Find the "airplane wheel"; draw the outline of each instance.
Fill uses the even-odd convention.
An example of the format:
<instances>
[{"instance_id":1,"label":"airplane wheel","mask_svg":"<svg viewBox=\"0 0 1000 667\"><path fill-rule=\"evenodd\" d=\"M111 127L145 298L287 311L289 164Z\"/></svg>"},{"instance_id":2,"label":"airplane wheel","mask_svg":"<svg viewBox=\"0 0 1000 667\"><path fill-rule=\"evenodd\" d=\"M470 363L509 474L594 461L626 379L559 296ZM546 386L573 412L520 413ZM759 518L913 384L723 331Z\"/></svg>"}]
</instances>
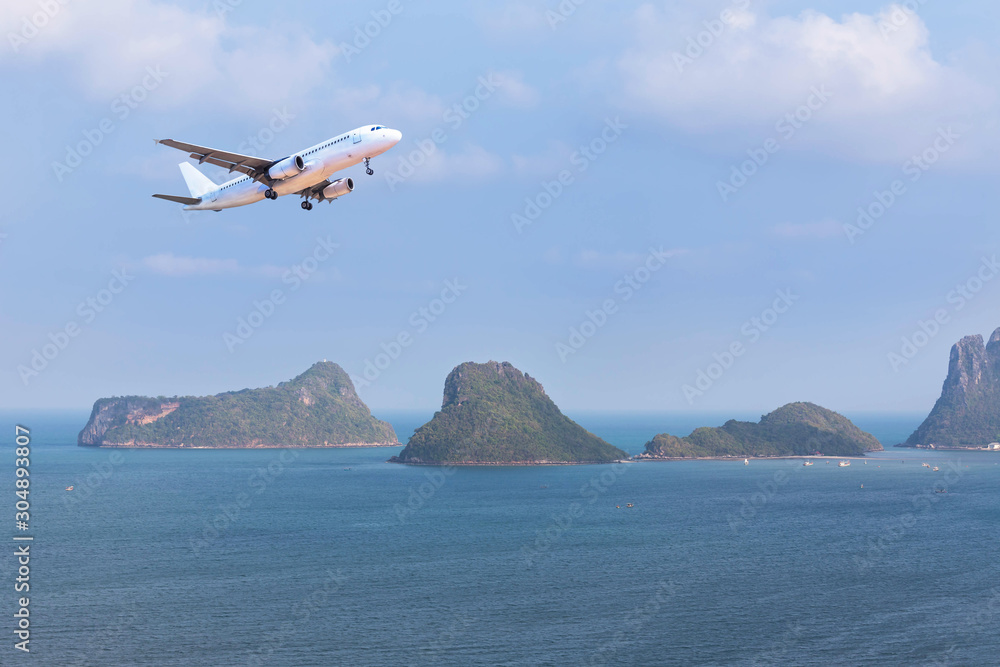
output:
<instances>
[{"instance_id":1,"label":"airplane wheel","mask_svg":"<svg viewBox=\"0 0 1000 667\"><path fill-rule=\"evenodd\" d=\"M310 210L313 208L312 207L311 203L307 201L303 201L302 203L301 201L301 208L304 210Z\"/></svg>"},{"instance_id":2,"label":"airplane wheel","mask_svg":"<svg viewBox=\"0 0 1000 667\"><path fill-rule=\"evenodd\" d=\"M367 175L369 175L369 176L374 174L374 172L371 168L367 168L366 171Z\"/></svg>"},{"instance_id":3,"label":"airplane wheel","mask_svg":"<svg viewBox=\"0 0 1000 667\"><path fill-rule=\"evenodd\" d=\"M274 190L269 188L269 189L265 191L265 197L272 200L276 199L277 196L275 191Z\"/></svg>"}]
</instances>

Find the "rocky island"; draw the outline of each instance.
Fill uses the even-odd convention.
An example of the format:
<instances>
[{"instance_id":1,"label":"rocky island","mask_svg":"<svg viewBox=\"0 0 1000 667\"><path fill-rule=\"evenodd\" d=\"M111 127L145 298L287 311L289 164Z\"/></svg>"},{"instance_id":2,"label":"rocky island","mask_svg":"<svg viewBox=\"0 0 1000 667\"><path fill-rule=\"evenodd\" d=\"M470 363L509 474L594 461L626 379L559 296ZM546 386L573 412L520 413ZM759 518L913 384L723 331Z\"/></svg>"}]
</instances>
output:
<instances>
[{"instance_id":1,"label":"rocky island","mask_svg":"<svg viewBox=\"0 0 1000 667\"><path fill-rule=\"evenodd\" d=\"M759 423L731 420L716 428L703 427L682 438L667 434L659 434L645 446L645 451L636 459L656 459L778 457L814 455L818 453L829 456L861 456L868 451L882 451L882 446L874 436L863 431L842 415L809 402L799 402L786 405L762 417Z\"/></svg>"},{"instance_id":2,"label":"rocky island","mask_svg":"<svg viewBox=\"0 0 1000 667\"><path fill-rule=\"evenodd\" d=\"M1000 329L996 329L986 345L981 335L966 336L951 348L948 373L940 396L927 418L901 446L946 449L1000 449L996 444L1000 439Z\"/></svg>"},{"instance_id":3,"label":"rocky island","mask_svg":"<svg viewBox=\"0 0 1000 667\"><path fill-rule=\"evenodd\" d=\"M464 363L455 368L446 379L442 407L429 422L417 430L401 453L389 460L397 463L437 465L526 465L608 463L629 458L626 453L592 434L562 414L537 381L508 363L490 362L484 364Z\"/></svg>"},{"instance_id":4,"label":"rocky island","mask_svg":"<svg viewBox=\"0 0 1000 667\"><path fill-rule=\"evenodd\" d=\"M80 446L183 448L348 447L353 446L399 445L392 425L375 418L358 396L348 374L337 364L325 361L316 364L293 380L271 387L223 393L214 396L159 398L136 396L103 398L96 401L89 421L77 438Z\"/></svg>"}]
</instances>

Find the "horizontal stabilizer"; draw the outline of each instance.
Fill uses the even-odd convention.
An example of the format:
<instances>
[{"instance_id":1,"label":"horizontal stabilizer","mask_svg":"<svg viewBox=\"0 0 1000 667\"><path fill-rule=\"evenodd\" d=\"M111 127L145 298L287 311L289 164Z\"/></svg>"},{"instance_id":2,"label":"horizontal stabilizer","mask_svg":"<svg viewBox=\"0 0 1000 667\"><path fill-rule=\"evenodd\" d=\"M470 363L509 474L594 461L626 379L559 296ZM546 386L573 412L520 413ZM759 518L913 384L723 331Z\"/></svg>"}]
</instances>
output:
<instances>
[{"instance_id":1,"label":"horizontal stabilizer","mask_svg":"<svg viewBox=\"0 0 1000 667\"><path fill-rule=\"evenodd\" d=\"M196 205L201 203L202 199L189 197L160 194L154 194L153 197L159 198L170 201L188 205Z\"/></svg>"}]
</instances>

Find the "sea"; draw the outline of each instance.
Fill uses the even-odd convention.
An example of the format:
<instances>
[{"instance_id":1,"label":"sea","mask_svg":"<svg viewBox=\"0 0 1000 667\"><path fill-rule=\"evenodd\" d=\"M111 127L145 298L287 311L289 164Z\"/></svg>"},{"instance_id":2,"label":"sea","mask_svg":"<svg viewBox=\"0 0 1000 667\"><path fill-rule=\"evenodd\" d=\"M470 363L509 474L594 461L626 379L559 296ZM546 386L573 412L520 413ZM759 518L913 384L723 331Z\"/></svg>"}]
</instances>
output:
<instances>
[{"instance_id":1,"label":"sea","mask_svg":"<svg viewBox=\"0 0 1000 667\"><path fill-rule=\"evenodd\" d=\"M457 468L404 466L385 462L401 448L302 450L108 450L75 446L88 412L0 412L3 463L0 468L0 517L8 537L0 555L0 664L149 666L236 665L1000 665L1000 453L893 450L920 423L922 415L847 414L888 447L846 467L823 460L804 467L801 460L650 462L594 466ZM722 424L725 415L569 413L580 424L634 455L657 432L685 434L697 426ZM15 524L15 423L30 429L30 515L26 531ZM30 654L14 648L20 597L28 597ZM404 441L431 413L384 414ZM30 544L29 592L16 593L16 549Z\"/></svg>"}]
</instances>

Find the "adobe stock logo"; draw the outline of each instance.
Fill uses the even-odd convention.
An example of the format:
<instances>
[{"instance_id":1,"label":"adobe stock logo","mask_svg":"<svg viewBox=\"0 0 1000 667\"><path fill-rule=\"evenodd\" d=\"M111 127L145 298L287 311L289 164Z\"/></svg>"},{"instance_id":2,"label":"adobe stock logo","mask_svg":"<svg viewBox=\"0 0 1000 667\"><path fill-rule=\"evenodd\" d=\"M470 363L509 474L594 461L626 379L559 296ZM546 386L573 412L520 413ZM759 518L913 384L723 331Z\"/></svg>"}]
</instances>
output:
<instances>
[{"instance_id":1,"label":"adobe stock logo","mask_svg":"<svg viewBox=\"0 0 1000 667\"><path fill-rule=\"evenodd\" d=\"M778 153L827 104L834 94L823 84L811 88L807 97L803 103L776 121L774 128L777 135L768 138L757 146L746 151L747 159L731 166L729 178L725 181L720 180L716 182L716 189L724 204L741 189L770 161L772 156Z\"/></svg>"},{"instance_id":2,"label":"adobe stock logo","mask_svg":"<svg viewBox=\"0 0 1000 667\"><path fill-rule=\"evenodd\" d=\"M524 198L525 205L521 211L512 213L510 219L518 234L523 233L524 229L535 223L576 181L576 176L568 169L562 169L552 181L543 181L540 188L534 196ZM586 172L608 149L612 145L619 141L624 132L629 126L621 121L619 116L612 119L605 119L605 125L597 136L593 137L587 144L579 146L570 156L569 162L580 175Z\"/></svg>"},{"instance_id":3,"label":"adobe stock logo","mask_svg":"<svg viewBox=\"0 0 1000 667\"><path fill-rule=\"evenodd\" d=\"M399 158L395 170L385 172L385 179L390 191L394 192L399 184L404 183L429 162L442 145L448 142L450 136L444 127L438 126L424 139L414 142L415 148L405 155ZM455 103L442 114L442 122L447 124L453 132L459 130L464 123L489 100L502 85L501 79L493 72L477 77L475 88L459 102Z\"/></svg>"},{"instance_id":4,"label":"adobe stock logo","mask_svg":"<svg viewBox=\"0 0 1000 667\"><path fill-rule=\"evenodd\" d=\"M964 309L986 286L1000 274L1000 264L995 253L990 257L983 257L977 271L966 280L956 286L946 294L946 301L950 308L943 307L936 309L930 318L918 320L916 329L912 333L901 338L901 344L897 351L890 352L887 356L889 364L894 372L898 372L902 367L907 365L952 321L953 315Z\"/></svg>"},{"instance_id":5,"label":"adobe stock logo","mask_svg":"<svg viewBox=\"0 0 1000 667\"><path fill-rule=\"evenodd\" d=\"M325 238L317 237L315 245L311 253L303 258L300 262L289 267L281 276L282 283L289 286L288 291L278 288L274 289L263 299L253 301L253 307L247 315L239 317L233 331L223 332L222 339L229 352L233 353L241 345L249 340L276 312L278 307L286 303L288 295L295 292L318 272L322 264L330 259L340 247L339 243L334 243L329 235Z\"/></svg>"},{"instance_id":6,"label":"adobe stock logo","mask_svg":"<svg viewBox=\"0 0 1000 667\"><path fill-rule=\"evenodd\" d=\"M673 59L678 72L683 74L685 68L691 65L711 48L729 27L735 24L738 19L732 8L724 8L716 19L702 21L703 30L687 38L687 45L683 53L673 52ZM736 10L744 11L750 7L750 0L734 0L732 4Z\"/></svg>"},{"instance_id":7,"label":"adobe stock logo","mask_svg":"<svg viewBox=\"0 0 1000 667\"><path fill-rule=\"evenodd\" d=\"M884 40L889 41L891 34L899 31L909 23L911 19L917 17L919 6L925 4L928 0L905 0L901 4L895 3L889 6L887 19L885 13L878 23L878 28Z\"/></svg>"},{"instance_id":8,"label":"adobe stock logo","mask_svg":"<svg viewBox=\"0 0 1000 667\"><path fill-rule=\"evenodd\" d=\"M789 289L777 291L771 306L765 309L758 315L745 322L740 329L741 337L732 341L724 350L713 354L714 361L704 368L698 370L694 384L684 384L681 389L689 405L693 405L696 398L700 398L708 391L736 364L737 360L745 355L751 345L757 343L763 335L774 327L782 316L788 312L800 298Z\"/></svg>"},{"instance_id":9,"label":"adobe stock logo","mask_svg":"<svg viewBox=\"0 0 1000 667\"><path fill-rule=\"evenodd\" d=\"M117 120L105 116L94 125L81 131L82 139L73 143L65 145L65 153L63 161L52 161L51 166L56 179L60 183L83 163L88 156L95 152L102 143L149 98L150 94L160 87L169 74L158 65L146 67L142 79L136 84L113 99L110 104L110 112Z\"/></svg>"},{"instance_id":10,"label":"adobe stock logo","mask_svg":"<svg viewBox=\"0 0 1000 667\"><path fill-rule=\"evenodd\" d=\"M352 43L342 42L337 46L345 58L347 63L351 62L353 58L359 55L373 43L371 42L381 35L383 30L391 24L394 18L403 12L404 8L400 0L390 0L384 9L370 11L372 19L363 25L355 27L355 35Z\"/></svg>"},{"instance_id":11,"label":"adobe stock logo","mask_svg":"<svg viewBox=\"0 0 1000 667\"><path fill-rule=\"evenodd\" d=\"M67 321L61 328L48 334L48 341L38 347L31 350L31 357L28 365L18 365L17 371L24 386L28 386L32 379L39 376L70 345L71 341L81 334L87 326L91 324L107 309L135 278L124 266L121 270L112 270L112 277L104 287L78 304L75 311L78 318Z\"/></svg>"},{"instance_id":12,"label":"adobe stock logo","mask_svg":"<svg viewBox=\"0 0 1000 667\"><path fill-rule=\"evenodd\" d=\"M37 4L38 10L29 16L22 16L19 32L8 32L8 40L14 53L18 53L23 45L34 38L55 18L60 14L64 6L68 4L69 0L39 0Z\"/></svg>"},{"instance_id":13,"label":"adobe stock logo","mask_svg":"<svg viewBox=\"0 0 1000 667\"><path fill-rule=\"evenodd\" d=\"M886 190L876 190L868 204L857 208L858 216L855 223L844 223L843 228L848 240L852 245L886 215L909 191L907 182L902 179L896 179L891 182ZM910 183L916 183L955 146L961 136L950 127L938 129L936 137L924 150L914 155L902 165L901 170Z\"/></svg>"},{"instance_id":14,"label":"adobe stock logo","mask_svg":"<svg viewBox=\"0 0 1000 667\"><path fill-rule=\"evenodd\" d=\"M403 355L404 351L413 345L419 336L425 333L431 325L444 315L451 305L459 299L468 288L456 278L452 280L445 280L438 297L411 313L408 321L409 327L401 330L390 340L380 344L381 351L372 358L365 358L363 372L359 375L351 375L351 380L357 388L369 387L397 360Z\"/></svg>"},{"instance_id":15,"label":"adobe stock logo","mask_svg":"<svg viewBox=\"0 0 1000 667\"><path fill-rule=\"evenodd\" d=\"M653 277L678 251L666 251L661 247L651 247L648 253L637 267L624 275L613 285L613 291L620 299L612 297L604 299L596 309L585 311L583 319L569 329L569 335L565 342L561 339L555 343L555 350L562 363L566 363L569 357L577 353L608 323L609 319L620 311L620 306L630 301Z\"/></svg>"}]
</instances>

